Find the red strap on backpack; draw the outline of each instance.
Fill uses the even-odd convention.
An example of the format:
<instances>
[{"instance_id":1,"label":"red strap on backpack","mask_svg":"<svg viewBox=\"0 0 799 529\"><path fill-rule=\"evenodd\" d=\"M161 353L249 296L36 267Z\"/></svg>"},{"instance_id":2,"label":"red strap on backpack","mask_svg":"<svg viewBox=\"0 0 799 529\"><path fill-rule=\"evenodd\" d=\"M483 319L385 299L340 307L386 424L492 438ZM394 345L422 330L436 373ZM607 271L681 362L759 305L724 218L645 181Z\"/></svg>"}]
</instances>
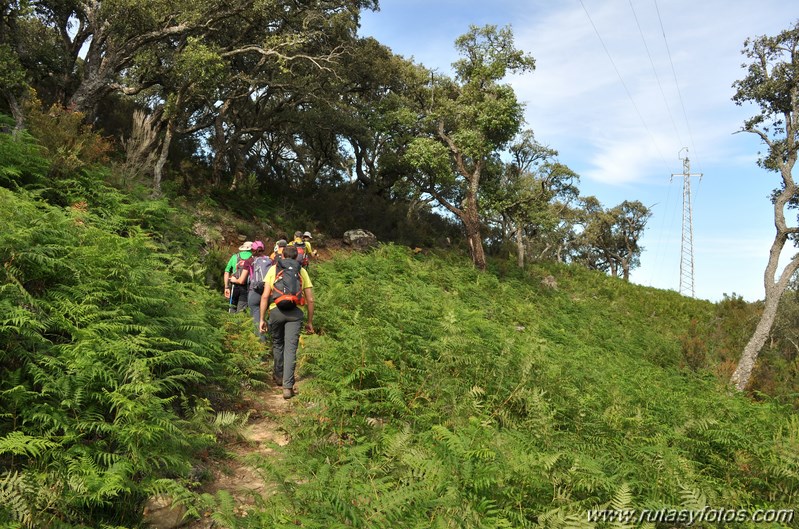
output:
<instances>
[{"instance_id":1,"label":"red strap on backpack","mask_svg":"<svg viewBox=\"0 0 799 529\"><path fill-rule=\"evenodd\" d=\"M302 280L301 276L298 276L300 289L297 293L284 292L274 286L283 275L284 271L280 270L275 276L275 280L272 287L273 293L272 295L274 304L281 308L286 308L292 306L301 306L305 305L305 299L301 296L302 290ZM274 292L278 294L276 298Z\"/></svg>"}]
</instances>

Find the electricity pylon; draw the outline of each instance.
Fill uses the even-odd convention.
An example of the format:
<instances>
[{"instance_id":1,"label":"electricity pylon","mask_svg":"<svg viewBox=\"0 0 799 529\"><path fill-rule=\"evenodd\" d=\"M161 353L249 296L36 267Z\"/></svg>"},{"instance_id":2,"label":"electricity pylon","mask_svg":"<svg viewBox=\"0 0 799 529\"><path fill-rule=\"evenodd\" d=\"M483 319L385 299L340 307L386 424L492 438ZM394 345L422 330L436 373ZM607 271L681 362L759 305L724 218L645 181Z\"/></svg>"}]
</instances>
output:
<instances>
[{"instance_id":1,"label":"electricity pylon","mask_svg":"<svg viewBox=\"0 0 799 529\"><path fill-rule=\"evenodd\" d=\"M692 226L692 209L690 177L695 176L701 178L703 173L690 173L690 162L687 156L688 148L683 148L678 152L678 156L683 162L683 174L671 174L672 180L676 176L683 176L683 206L681 252L680 269L679 292L685 295L689 293L692 298L695 294L694 285L693 227ZM684 149L687 155L683 158L679 155Z\"/></svg>"}]
</instances>

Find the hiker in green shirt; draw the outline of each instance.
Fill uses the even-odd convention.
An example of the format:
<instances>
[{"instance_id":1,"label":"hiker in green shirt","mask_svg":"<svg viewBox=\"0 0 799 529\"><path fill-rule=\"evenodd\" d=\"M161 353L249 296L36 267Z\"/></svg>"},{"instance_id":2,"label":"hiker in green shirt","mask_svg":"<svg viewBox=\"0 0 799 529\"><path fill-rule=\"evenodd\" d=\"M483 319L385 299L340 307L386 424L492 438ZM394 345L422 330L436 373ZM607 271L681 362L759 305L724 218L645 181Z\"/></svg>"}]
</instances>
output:
<instances>
[{"instance_id":1,"label":"hiker in green shirt","mask_svg":"<svg viewBox=\"0 0 799 529\"><path fill-rule=\"evenodd\" d=\"M251 266L252 258L252 241L245 241L239 248L239 252L231 256L225 268L224 279L225 290L224 293L225 297L229 302L229 311L232 313L242 311L247 308L248 289L248 285L247 281Z\"/></svg>"}]
</instances>

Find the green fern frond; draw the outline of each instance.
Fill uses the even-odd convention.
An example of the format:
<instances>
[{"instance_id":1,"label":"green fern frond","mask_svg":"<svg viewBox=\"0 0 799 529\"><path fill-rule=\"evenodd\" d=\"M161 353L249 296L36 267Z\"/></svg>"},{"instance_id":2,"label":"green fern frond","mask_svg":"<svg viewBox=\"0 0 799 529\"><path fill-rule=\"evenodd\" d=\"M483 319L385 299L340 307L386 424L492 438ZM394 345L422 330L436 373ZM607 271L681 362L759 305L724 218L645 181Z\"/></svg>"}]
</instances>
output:
<instances>
[{"instance_id":1,"label":"green fern frond","mask_svg":"<svg viewBox=\"0 0 799 529\"><path fill-rule=\"evenodd\" d=\"M0 454L18 455L32 457L39 457L47 450L54 449L59 444L44 438L31 436L26 434L21 431L14 431L0 438Z\"/></svg>"},{"instance_id":2,"label":"green fern frond","mask_svg":"<svg viewBox=\"0 0 799 529\"><path fill-rule=\"evenodd\" d=\"M4 510L10 515L11 519L22 524L26 528L34 528L34 517L26 497L32 493L33 487L28 483L23 474L16 471L0 475L0 509Z\"/></svg>"},{"instance_id":3,"label":"green fern frond","mask_svg":"<svg viewBox=\"0 0 799 529\"><path fill-rule=\"evenodd\" d=\"M700 510L708 505L707 497L703 492L696 488L695 488L682 484L680 486L680 492L681 506L687 509Z\"/></svg>"}]
</instances>

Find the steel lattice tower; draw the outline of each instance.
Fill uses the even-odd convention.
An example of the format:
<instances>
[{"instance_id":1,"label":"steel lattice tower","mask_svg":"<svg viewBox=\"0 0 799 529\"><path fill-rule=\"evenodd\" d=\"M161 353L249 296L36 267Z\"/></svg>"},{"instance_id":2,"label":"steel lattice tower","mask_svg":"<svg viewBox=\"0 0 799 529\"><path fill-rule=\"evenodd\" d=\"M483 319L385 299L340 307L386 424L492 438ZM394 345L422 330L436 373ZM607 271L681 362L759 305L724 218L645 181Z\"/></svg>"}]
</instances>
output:
<instances>
[{"instance_id":1,"label":"steel lattice tower","mask_svg":"<svg viewBox=\"0 0 799 529\"><path fill-rule=\"evenodd\" d=\"M683 173L679 174L672 174L672 179L676 176L683 176L683 204L682 227L681 252L680 269L679 292L682 294L694 297L695 293L694 284L694 266L693 243L692 212L692 207L690 177L696 176L701 179L702 173L694 174L690 172L690 162L687 156L688 148L682 148L678 155L685 149L687 157L679 159L683 160Z\"/></svg>"}]
</instances>

